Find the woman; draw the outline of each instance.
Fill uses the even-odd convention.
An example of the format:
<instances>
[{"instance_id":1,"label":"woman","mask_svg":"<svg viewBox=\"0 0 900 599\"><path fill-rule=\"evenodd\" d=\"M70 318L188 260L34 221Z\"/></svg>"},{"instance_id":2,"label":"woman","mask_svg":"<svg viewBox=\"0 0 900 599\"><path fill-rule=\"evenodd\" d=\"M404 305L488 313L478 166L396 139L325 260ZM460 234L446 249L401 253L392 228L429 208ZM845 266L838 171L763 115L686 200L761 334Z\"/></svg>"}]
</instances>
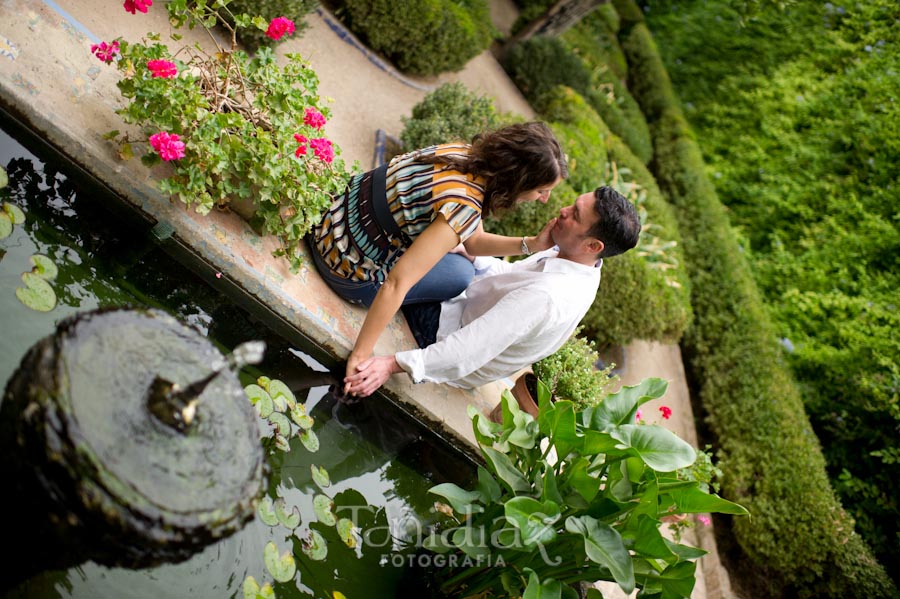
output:
<instances>
[{"instance_id":1,"label":"woman","mask_svg":"<svg viewBox=\"0 0 900 599\"><path fill-rule=\"evenodd\" d=\"M484 232L481 218L526 201L547 201L551 190L568 175L563 152L549 128L541 122L513 124L476 137L471 144L453 143L430 147L396 157L375 170L353 177L345 193L336 199L308 240L315 265L329 286L346 300L371 307L347 363L347 375L355 373L357 364L370 357L378 338L402 304L444 301L463 292L475 273L469 260L453 251L461 242L470 256L506 256L531 253L551 247L548 224L536 237L512 238Z\"/></svg>"}]
</instances>

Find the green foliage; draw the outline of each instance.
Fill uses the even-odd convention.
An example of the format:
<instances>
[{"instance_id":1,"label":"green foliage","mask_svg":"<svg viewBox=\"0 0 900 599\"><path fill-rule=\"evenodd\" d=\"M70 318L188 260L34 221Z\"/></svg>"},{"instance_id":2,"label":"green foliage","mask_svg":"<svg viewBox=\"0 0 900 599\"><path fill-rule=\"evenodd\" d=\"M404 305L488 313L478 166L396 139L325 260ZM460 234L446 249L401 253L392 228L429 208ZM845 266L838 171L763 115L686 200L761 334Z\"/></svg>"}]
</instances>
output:
<instances>
[{"instance_id":1,"label":"green foliage","mask_svg":"<svg viewBox=\"0 0 900 599\"><path fill-rule=\"evenodd\" d=\"M728 473L722 480L723 495L747 506L753 514L753 525L743 519L734 523L735 538L754 563L755 576L763 575L774 585L773 594L785 593L801 597L892 597L896 590L861 538L852 529L852 520L842 508L829 483L820 446L807 419L799 391L782 359L775 330L753 278L744 249L738 244L727 214L705 172L699 149L681 113L652 38L644 25L636 24L622 40L637 97L649 120L655 148L654 164L659 185L675 206L682 234L692 241L684 246L692 283L695 320L683 343L710 424L721 444L722 468Z\"/></svg>"},{"instance_id":2,"label":"green foliage","mask_svg":"<svg viewBox=\"0 0 900 599\"><path fill-rule=\"evenodd\" d=\"M367 46L384 55L402 71L415 75L433 75L449 71L458 71L472 58L488 48L495 34L486 0L456 0L449 2L438 0L340 0L337 15Z\"/></svg>"},{"instance_id":3,"label":"green foliage","mask_svg":"<svg viewBox=\"0 0 900 599\"><path fill-rule=\"evenodd\" d=\"M746 516L746 509L702 490L698 481L679 477L676 471L694 464L697 455L692 447L663 427L634 424L635 413L642 404L665 393L667 383L660 379L647 379L638 385L621 389L597 406L579 409L567 399L551 403L546 394L539 396L540 411L537 420L520 410L508 392L503 395L503 423L498 425L476 411L471 411L474 431L485 460L474 489L468 491L447 482L429 490L449 501L458 516L427 538L424 547L439 553L450 553L447 566L434 574L446 596L475 596L486 592L491 596L562 598L564 586L582 581L613 580L627 594L638 588L642 594L657 592L672 598L689 597L694 585L695 560L706 552L665 540L659 530L661 516L714 511ZM493 568L457 566L465 556L489 558ZM553 448L558 459L548 457Z\"/></svg>"},{"instance_id":4,"label":"green foliage","mask_svg":"<svg viewBox=\"0 0 900 599\"><path fill-rule=\"evenodd\" d=\"M772 2L752 3L752 19L726 5L687 2L676 12L654 1L648 14L693 127L697 129L717 191L741 233L754 277L770 308L777 336L788 340L794 351L784 356L802 386L805 405L824 450L830 474L843 503L856 520L856 527L890 571L900 572L900 504L900 464L883 462L882 457L900 450L896 433L900 420L900 341L896 335L900 301L900 116L896 75L900 68L898 21L900 9L895 1L873 0L848 6L820 3L793 3L779 8Z\"/></svg>"},{"instance_id":5,"label":"green foliage","mask_svg":"<svg viewBox=\"0 0 900 599\"><path fill-rule=\"evenodd\" d=\"M499 119L491 98L470 92L461 82L445 83L429 94L413 108L411 117L403 117L404 128L400 137L405 150L408 151L457 140L468 142L478 133L497 128L499 124Z\"/></svg>"},{"instance_id":6,"label":"green foliage","mask_svg":"<svg viewBox=\"0 0 900 599\"><path fill-rule=\"evenodd\" d=\"M581 330L577 330L557 352L533 364L533 371L538 378L545 383L554 396L572 401L578 411L601 403L610 393L610 386L617 381L619 377L612 375L612 366L598 371L595 366L599 359L594 342L579 335Z\"/></svg>"},{"instance_id":7,"label":"green foliage","mask_svg":"<svg viewBox=\"0 0 900 599\"><path fill-rule=\"evenodd\" d=\"M252 59L242 52L220 48L211 56L197 47L183 46L174 54L155 38L141 43L121 42L122 59L116 63L123 77L117 84L128 105L118 112L126 122L139 125L144 136L165 132L178 135L184 143L184 158L171 161L171 174L160 182L160 190L176 196L202 214L233 202L253 204L264 233L278 235L294 269L300 265L296 245L330 203L332 195L341 192L346 184L343 160L316 157L311 149L295 158L295 133L311 139L321 137L321 131L303 123L305 109L314 108L327 117L329 113L317 93L318 77L298 55L288 55L284 67L279 66L271 49L263 48ZM221 19L201 2L187 9L184 0L167 4L171 20L178 25L210 27ZM153 77L146 64L153 59L166 59L178 65L178 75L173 78ZM160 162L159 154L150 151L141 158L149 167ZM120 140L129 153L133 142L144 142L146 138L132 139L126 135ZM250 17L238 14L235 20L249 25ZM341 150L332 146L337 156Z\"/></svg>"},{"instance_id":8,"label":"green foliage","mask_svg":"<svg viewBox=\"0 0 900 599\"><path fill-rule=\"evenodd\" d=\"M308 26L304 20L307 15L315 10L319 4L318 0L232 0L229 8L232 13L245 13L259 15L268 22L277 17L286 17L295 23L296 30L292 36L300 36ZM276 41L265 35L265 31L257 28L240 28L238 32L238 39L249 51L254 52L261 47L273 47L289 38L284 37ZM233 25L233 19L228 19L229 23Z\"/></svg>"},{"instance_id":9,"label":"green foliage","mask_svg":"<svg viewBox=\"0 0 900 599\"><path fill-rule=\"evenodd\" d=\"M649 162L652 152L647 126L633 102L625 99L629 97L629 93L605 65L588 63L562 39L551 37L537 36L511 48L504 59L504 67L518 87L538 111L542 111L548 94L558 85L569 86L583 96L615 134L622 138L643 162ZM581 40L586 47L596 48L597 44Z\"/></svg>"}]
</instances>

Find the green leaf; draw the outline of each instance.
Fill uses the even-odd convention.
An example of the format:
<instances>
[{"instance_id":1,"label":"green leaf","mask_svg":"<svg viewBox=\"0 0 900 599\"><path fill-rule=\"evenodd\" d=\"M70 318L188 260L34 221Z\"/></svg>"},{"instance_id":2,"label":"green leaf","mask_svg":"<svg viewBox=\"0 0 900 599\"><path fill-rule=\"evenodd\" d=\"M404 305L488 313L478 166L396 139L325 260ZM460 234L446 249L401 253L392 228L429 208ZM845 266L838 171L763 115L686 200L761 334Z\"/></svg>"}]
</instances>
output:
<instances>
[{"instance_id":1,"label":"green leaf","mask_svg":"<svg viewBox=\"0 0 900 599\"><path fill-rule=\"evenodd\" d=\"M319 494L314 497L313 505L316 516L319 521L328 526L334 526L337 520L333 512L334 504L331 498L327 496Z\"/></svg>"},{"instance_id":2,"label":"green leaf","mask_svg":"<svg viewBox=\"0 0 900 599\"><path fill-rule=\"evenodd\" d=\"M478 475L478 481L476 488L480 493L485 504L494 503L498 501L502 494L502 489L493 476L483 466L478 466L477 477Z\"/></svg>"},{"instance_id":3,"label":"green leaf","mask_svg":"<svg viewBox=\"0 0 900 599\"><path fill-rule=\"evenodd\" d=\"M275 402L279 410L283 411L287 409L293 409L297 404L295 397L291 390L282 381L273 379L269 383L267 390L269 394Z\"/></svg>"},{"instance_id":4,"label":"green leaf","mask_svg":"<svg viewBox=\"0 0 900 599\"><path fill-rule=\"evenodd\" d=\"M696 486L666 490L662 495L671 497L677 506L677 511L681 513L722 513L736 515L749 515L748 510L742 506L722 498L717 495L705 492Z\"/></svg>"},{"instance_id":5,"label":"green leaf","mask_svg":"<svg viewBox=\"0 0 900 599\"><path fill-rule=\"evenodd\" d=\"M257 512L262 522L271 527L278 525L279 521L274 509L273 500L267 496L260 501Z\"/></svg>"},{"instance_id":6,"label":"green leaf","mask_svg":"<svg viewBox=\"0 0 900 599\"><path fill-rule=\"evenodd\" d=\"M120 135L120 131L115 129L110 131L109 131L102 135L102 139L109 141L114 139Z\"/></svg>"},{"instance_id":7,"label":"green leaf","mask_svg":"<svg viewBox=\"0 0 900 599\"><path fill-rule=\"evenodd\" d=\"M320 533L313 529L310 529L306 538L301 540L301 549L305 555L314 561L322 561L326 559L328 552L327 545L325 540Z\"/></svg>"},{"instance_id":8,"label":"green leaf","mask_svg":"<svg viewBox=\"0 0 900 599\"><path fill-rule=\"evenodd\" d=\"M307 430L299 434L301 442L308 451L313 453L318 451L319 447L319 440L316 434L311 430Z\"/></svg>"},{"instance_id":9,"label":"green leaf","mask_svg":"<svg viewBox=\"0 0 900 599\"><path fill-rule=\"evenodd\" d=\"M638 516L632 549L637 553L648 558L662 559L668 561L672 560L675 556L662 535L659 529L659 522L654 518L642 514Z\"/></svg>"},{"instance_id":10,"label":"green leaf","mask_svg":"<svg viewBox=\"0 0 900 599\"><path fill-rule=\"evenodd\" d=\"M8 183L8 175L6 169L0 165L0 189L7 187Z\"/></svg>"},{"instance_id":11,"label":"green leaf","mask_svg":"<svg viewBox=\"0 0 900 599\"><path fill-rule=\"evenodd\" d=\"M328 471L323 467L319 467L311 464L310 468L313 480L318 487L323 490L331 485L330 477Z\"/></svg>"},{"instance_id":12,"label":"green leaf","mask_svg":"<svg viewBox=\"0 0 900 599\"><path fill-rule=\"evenodd\" d=\"M664 538L667 546L670 550L673 553L678 557L679 561L695 560L709 553L708 552L699 548L677 543Z\"/></svg>"},{"instance_id":13,"label":"green leaf","mask_svg":"<svg viewBox=\"0 0 900 599\"><path fill-rule=\"evenodd\" d=\"M517 470L507 455L488 447L482 446L481 448L488 465L498 477L503 482L507 485L514 494L528 493L531 489L531 485L523 475L522 473Z\"/></svg>"},{"instance_id":14,"label":"green leaf","mask_svg":"<svg viewBox=\"0 0 900 599\"><path fill-rule=\"evenodd\" d=\"M278 521L285 527L292 531L299 525L301 520L299 510L295 505L289 513L287 510L287 505L284 498L279 498L274 504L274 510Z\"/></svg>"},{"instance_id":15,"label":"green leaf","mask_svg":"<svg viewBox=\"0 0 900 599\"><path fill-rule=\"evenodd\" d=\"M243 595L244 599L275 599L275 595L270 583L266 582L261 588L252 576L248 576L245 580L243 587Z\"/></svg>"},{"instance_id":16,"label":"green leaf","mask_svg":"<svg viewBox=\"0 0 900 599\"><path fill-rule=\"evenodd\" d=\"M556 476L552 467L548 464L544 464L544 470L542 480L542 499L552 501L558 504L562 505L564 501L559 491Z\"/></svg>"},{"instance_id":17,"label":"green leaf","mask_svg":"<svg viewBox=\"0 0 900 599\"><path fill-rule=\"evenodd\" d=\"M584 545L585 553L590 560L609 569L615 581L626 594L630 594L635 588L634 572L631 557L618 532L610 526L589 516L585 515L577 518L573 516L566 519L565 525L567 530L572 533L581 535L584 539Z\"/></svg>"},{"instance_id":18,"label":"green leaf","mask_svg":"<svg viewBox=\"0 0 900 599\"><path fill-rule=\"evenodd\" d=\"M21 277L27 288L17 288L15 292L18 299L26 306L36 311L43 312L49 312L54 308L57 302L56 294L53 289L46 280L35 274L30 272L25 272Z\"/></svg>"},{"instance_id":19,"label":"green leaf","mask_svg":"<svg viewBox=\"0 0 900 599\"><path fill-rule=\"evenodd\" d=\"M647 378L637 385L624 387L616 393L609 396L598 406L586 409L582 414L582 425L597 431L605 431L612 427L633 423L637 408L648 401L662 397L665 393L668 383L664 379L656 378Z\"/></svg>"},{"instance_id":20,"label":"green leaf","mask_svg":"<svg viewBox=\"0 0 900 599\"><path fill-rule=\"evenodd\" d=\"M289 419L282 412L273 411L267 418L270 423L275 427L276 434L277 434L286 438L290 436L291 432L291 427Z\"/></svg>"},{"instance_id":21,"label":"green leaf","mask_svg":"<svg viewBox=\"0 0 900 599\"><path fill-rule=\"evenodd\" d=\"M539 417L539 424L541 432L546 436L551 438L552 442L556 448L559 459L563 459L574 449L582 444L582 440L578 438L575 425L576 421L574 405L570 400L560 400L553 404L552 409L542 410Z\"/></svg>"},{"instance_id":22,"label":"green leaf","mask_svg":"<svg viewBox=\"0 0 900 599\"><path fill-rule=\"evenodd\" d=\"M599 492L600 486L600 480L588 473L588 468L591 464L586 458L580 457L571 463L567 469L567 474L565 482L576 490L588 503L592 502Z\"/></svg>"},{"instance_id":23,"label":"green leaf","mask_svg":"<svg viewBox=\"0 0 900 599\"><path fill-rule=\"evenodd\" d=\"M23 224L26 220L26 216L20 207L15 204L8 202L3 202L3 210L7 215L13 225ZM1 190L4 186L0 186Z\"/></svg>"},{"instance_id":24,"label":"green leaf","mask_svg":"<svg viewBox=\"0 0 900 599\"><path fill-rule=\"evenodd\" d=\"M669 472L692 465L696 459L696 452L692 446L667 429L654 425L644 425L626 424L615 428L610 434L627 448L634 450L649 467L660 472Z\"/></svg>"},{"instance_id":25,"label":"green leaf","mask_svg":"<svg viewBox=\"0 0 900 599\"><path fill-rule=\"evenodd\" d=\"M513 420L514 427L510 430L506 436L507 441L511 444L526 449L530 449L534 447L537 440L538 432L538 428L532 416L523 411L521 411L514 415Z\"/></svg>"},{"instance_id":26,"label":"green leaf","mask_svg":"<svg viewBox=\"0 0 900 599\"><path fill-rule=\"evenodd\" d=\"M293 579L296 573L296 564L293 555L289 550L279 555L277 546L271 540L266 546L264 550L264 559L267 569L277 582L287 582Z\"/></svg>"},{"instance_id":27,"label":"green leaf","mask_svg":"<svg viewBox=\"0 0 900 599\"><path fill-rule=\"evenodd\" d=\"M676 599L689 598L691 595L696 582L695 574L696 570L696 563L691 561L674 563L664 570L659 577L663 591L662 595L663 599Z\"/></svg>"},{"instance_id":28,"label":"green leaf","mask_svg":"<svg viewBox=\"0 0 900 599\"><path fill-rule=\"evenodd\" d=\"M467 408L467 414L473 423L473 429L474 435L478 444L487 445L492 445L496 435L504 428L499 424L492 421L478 410L475 406L469 405Z\"/></svg>"},{"instance_id":29,"label":"green leaf","mask_svg":"<svg viewBox=\"0 0 900 599\"><path fill-rule=\"evenodd\" d=\"M284 452L291 452L290 443L287 438L279 434L275 434L275 444L276 448Z\"/></svg>"},{"instance_id":30,"label":"green leaf","mask_svg":"<svg viewBox=\"0 0 900 599\"><path fill-rule=\"evenodd\" d=\"M529 497L516 497L504 503L504 514L507 520L521 532L522 543L528 548L553 542L557 536L555 524L560 518L560 510L559 505L552 501L540 502Z\"/></svg>"},{"instance_id":31,"label":"green leaf","mask_svg":"<svg viewBox=\"0 0 900 599\"><path fill-rule=\"evenodd\" d=\"M244 391L251 403L255 406L260 417L265 418L272 414L274 408L274 404L268 393L261 387L255 384L251 384L244 387Z\"/></svg>"},{"instance_id":32,"label":"green leaf","mask_svg":"<svg viewBox=\"0 0 900 599\"><path fill-rule=\"evenodd\" d=\"M490 540L484 527L462 526L455 529L450 538L454 545L470 557L477 558L480 556L487 556L491 554Z\"/></svg>"},{"instance_id":33,"label":"green leaf","mask_svg":"<svg viewBox=\"0 0 900 599\"><path fill-rule=\"evenodd\" d=\"M314 424L314 419L308 415L305 405L300 403L295 403L293 408L291 410L291 418L302 430L310 430Z\"/></svg>"},{"instance_id":34,"label":"green leaf","mask_svg":"<svg viewBox=\"0 0 900 599\"><path fill-rule=\"evenodd\" d=\"M471 514L483 512L483 507L474 502L484 502L484 498L479 491L467 491L452 483L444 483L435 486L429 489L429 493L441 496L446 499L457 513L464 514Z\"/></svg>"},{"instance_id":35,"label":"green leaf","mask_svg":"<svg viewBox=\"0 0 900 599\"><path fill-rule=\"evenodd\" d=\"M346 546L350 548L355 548L358 542L356 534L357 529L351 520L344 518L340 518L335 525L339 536Z\"/></svg>"},{"instance_id":36,"label":"green leaf","mask_svg":"<svg viewBox=\"0 0 900 599\"><path fill-rule=\"evenodd\" d=\"M9 215L4 212L0 212L0 239L3 239L7 237L12 233L13 229L13 225Z\"/></svg>"},{"instance_id":37,"label":"green leaf","mask_svg":"<svg viewBox=\"0 0 900 599\"><path fill-rule=\"evenodd\" d=\"M54 262L47 256L40 254L35 254L30 257L30 260L33 265L33 273L48 281L53 280L58 276L58 269Z\"/></svg>"},{"instance_id":38,"label":"green leaf","mask_svg":"<svg viewBox=\"0 0 900 599\"><path fill-rule=\"evenodd\" d=\"M551 578L549 578L542 582L533 570L526 569L529 573L529 581L521 599L561 599L562 595L562 587L561 583Z\"/></svg>"}]
</instances>

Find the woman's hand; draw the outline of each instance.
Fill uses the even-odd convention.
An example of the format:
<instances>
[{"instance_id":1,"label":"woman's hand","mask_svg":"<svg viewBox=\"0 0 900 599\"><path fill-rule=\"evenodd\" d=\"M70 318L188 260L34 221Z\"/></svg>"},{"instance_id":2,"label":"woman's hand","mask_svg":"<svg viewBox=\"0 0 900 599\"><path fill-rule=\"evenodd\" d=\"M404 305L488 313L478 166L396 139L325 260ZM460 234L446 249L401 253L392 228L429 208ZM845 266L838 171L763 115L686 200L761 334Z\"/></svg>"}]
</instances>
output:
<instances>
[{"instance_id":1,"label":"woman's hand","mask_svg":"<svg viewBox=\"0 0 900 599\"><path fill-rule=\"evenodd\" d=\"M351 394L362 397L366 397L372 394L386 382L392 374L403 372L393 356L374 356L358 364L355 373L344 378L346 388Z\"/></svg>"},{"instance_id":2,"label":"woman's hand","mask_svg":"<svg viewBox=\"0 0 900 599\"><path fill-rule=\"evenodd\" d=\"M357 374L359 365L366 360L370 356L362 356L353 351L348 358L344 381L344 394L355 394L351 384L349 380L353 375Z\"/></svg>"},{"instance_id":3,"label":"woman's hand","mask_svg":"<svg viewBox=\"0 0 900 599\"><path fill-rule=\"evenodd\" d=\"M533 252L543 251L552 247L555 245L551 235L552 230L556 224L558 218L553 218L544 226L538 235L532 238L528 238L527 243L529 249Z\"/></svg>"}]
</instances>

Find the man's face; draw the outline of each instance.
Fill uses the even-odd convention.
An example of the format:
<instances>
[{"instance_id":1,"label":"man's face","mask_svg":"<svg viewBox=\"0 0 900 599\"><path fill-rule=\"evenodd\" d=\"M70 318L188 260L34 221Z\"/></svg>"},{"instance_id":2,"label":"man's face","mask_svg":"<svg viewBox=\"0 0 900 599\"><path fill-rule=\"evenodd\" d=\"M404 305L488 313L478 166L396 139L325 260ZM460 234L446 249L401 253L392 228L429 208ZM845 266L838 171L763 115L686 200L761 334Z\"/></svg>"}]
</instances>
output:
<instances>
[{"instance_id":1,"label":"man's face","mask_svg":"<svg viewBox=\"0 0 900 599\"><path fill-rule=\"evenodd\" d=\"M586 193L579 196L574 203L561 209L557 222L551 231L551 237L556 245L562 250L568 252L575 251L579 246L591 242L593 238L588 237L588 232L599 219L594 207L594 193Z\"/></svg>"}]
</instances>

